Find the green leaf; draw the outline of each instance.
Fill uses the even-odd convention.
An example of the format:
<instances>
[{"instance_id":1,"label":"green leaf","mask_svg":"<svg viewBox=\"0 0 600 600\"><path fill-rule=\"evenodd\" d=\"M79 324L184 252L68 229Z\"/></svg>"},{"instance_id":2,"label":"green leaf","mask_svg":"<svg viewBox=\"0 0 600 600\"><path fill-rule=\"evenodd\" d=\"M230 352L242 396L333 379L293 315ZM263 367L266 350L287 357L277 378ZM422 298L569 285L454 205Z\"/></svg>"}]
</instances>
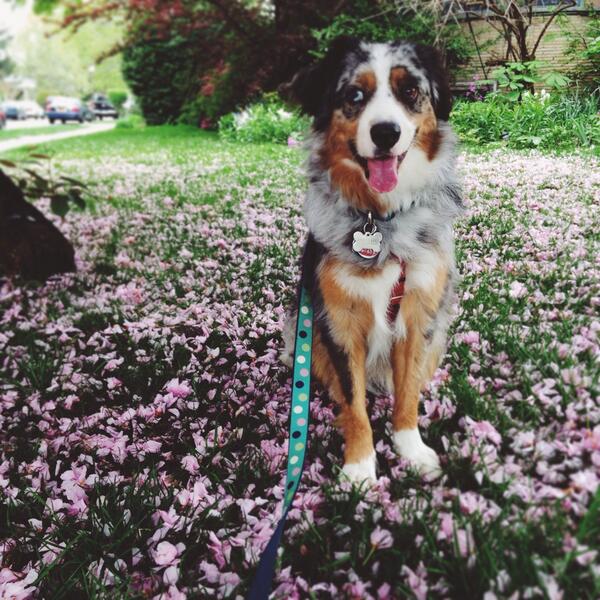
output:
<instances>
[{"instance_id":1,"label":"green leaf","mask_svg":"<svg viewBox=\"0 0 600 600\"><path fill-rule=\"evenodd\" d=\"M64 195L56 195L51 198L51 209L57 216L64 217L67 213L69 209L68 201L68 197Z\"/></svg>"},{"instance_id":2,"label":"green leaf","mask_svg":"<svg viewBox=\"0 0 600 600\"><path fill-rule=\"evenodd\" d=\"M62 175L60 178L63 181L65 181L76 185L84 189L87 189L88 185L83 182L77 179L67 176Z\"/></svg>"},{"instance_id":3,"label":"green leaf","mask_svg":"<svg viewBox=\"0 0 600 600\"><path fill-rule=\"evenodd\" d=\"M36 182L43 182L46 188L49 184L48 180L38 174L35 170L27 168L22 169L36 180Z\"/></svg>"},{"instance_id":4,"label":"green leaf","mask_svg":"<svg viewBox=\"0 0 600 600\"><path fill-rule=\"evenodd\" d=\"M69 200L75 203L79 208L84 209L85 207L85 202L83 199L81 190L75 188L71 188L67 193Z\"/></svg>"}]
</instances>

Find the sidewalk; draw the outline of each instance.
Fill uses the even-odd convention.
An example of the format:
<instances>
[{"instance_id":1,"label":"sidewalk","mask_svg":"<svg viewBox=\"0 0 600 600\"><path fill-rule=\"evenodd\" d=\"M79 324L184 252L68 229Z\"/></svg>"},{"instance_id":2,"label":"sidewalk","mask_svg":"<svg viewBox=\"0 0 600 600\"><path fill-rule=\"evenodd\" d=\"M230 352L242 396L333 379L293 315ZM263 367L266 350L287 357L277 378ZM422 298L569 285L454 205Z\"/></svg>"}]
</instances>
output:
<instances>
[{"instance_id":1,"label":"sidewalk","mask_svg":"<svg viewBox=\"0 0 600 600\"><path fill-rule=\"evenodd\" d=\"M8 140L4 142L0 141L0 153L19 148L23 146L34 145L38 145L44 143L67 138L92 134L110 130L115 127L115 122L109 123L100 123L87 125L72 131L67 131L42 135L30 135Z\"/></svg>"}]
</instances>

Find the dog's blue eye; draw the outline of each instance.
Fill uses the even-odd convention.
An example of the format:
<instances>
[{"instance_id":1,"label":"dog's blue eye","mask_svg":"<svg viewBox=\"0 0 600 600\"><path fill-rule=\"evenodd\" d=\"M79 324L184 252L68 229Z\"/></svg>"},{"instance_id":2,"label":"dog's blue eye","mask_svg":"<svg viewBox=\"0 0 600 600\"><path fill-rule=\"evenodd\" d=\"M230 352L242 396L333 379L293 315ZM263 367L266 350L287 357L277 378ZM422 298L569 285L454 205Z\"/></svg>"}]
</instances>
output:
<instances>
[{"instance_id":1,"label":"dog's blue eye","mask_svg":"<svg viewBox=\"0 0 600 600\"><path fill-rule=\"evenodd\" d=\"M353 104L358 104L364 101L364 95L363 91L357 88L351 88L347 94L347 101Z\"/></svg>"},{"instance_id":2,"label":"dog's blue eye","mask_svg":"<svg viewBox=\"0 0 600 600\"><path fill-rule=\"evenodd\" d=\"M409 100L414 101L416 100L419 94L419 91L417 87L409 87L404 90L405 95Z\"/></svg>"}]
</instances>

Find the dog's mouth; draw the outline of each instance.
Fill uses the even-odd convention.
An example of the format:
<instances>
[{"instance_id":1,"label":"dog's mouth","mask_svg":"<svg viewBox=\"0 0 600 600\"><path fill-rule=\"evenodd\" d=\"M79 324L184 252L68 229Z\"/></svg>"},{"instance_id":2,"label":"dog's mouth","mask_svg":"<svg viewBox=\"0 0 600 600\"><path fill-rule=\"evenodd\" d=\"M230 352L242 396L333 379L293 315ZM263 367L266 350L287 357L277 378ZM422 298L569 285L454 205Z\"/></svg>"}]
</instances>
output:
<instances>
[{"instance_id":1,"label":"dog's mouth","mask_svg":"<svg viewBox=\"0 0 600 600\"><path fill-rule=\"evenodd\" d=\"M379 193L390 192L395 188L398 182L398 171L401 164L407 153L405 152L399 155L388 155L371 158L365 158L359 155L354 144L351 144L351 148L354 158L361 166L365 172L365 176L371 188Z\"/></svg>"}]
</instances>

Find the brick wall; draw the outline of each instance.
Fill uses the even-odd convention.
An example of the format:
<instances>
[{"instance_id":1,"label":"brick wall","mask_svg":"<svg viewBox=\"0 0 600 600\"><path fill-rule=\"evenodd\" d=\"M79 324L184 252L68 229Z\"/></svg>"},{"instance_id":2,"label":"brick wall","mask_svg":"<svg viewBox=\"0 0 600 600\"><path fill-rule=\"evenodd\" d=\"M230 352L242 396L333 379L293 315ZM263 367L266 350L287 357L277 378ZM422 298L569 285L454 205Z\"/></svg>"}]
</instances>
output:
<instances>
[{"instance_id":1,"label":"brick wall","mask_svg":"<svg viewBox=\"0 0 600 600\"><path fill-rule=\"evenodd\" d=\"M570 58L565 54L570 40L565 33L567 29L574 33L584 34L587 28L588 21L591 17L584 14L572 14L566 13L562 18L562 23L557 19L552 23L538 47L536 54L536 59L547 63L540 71L557 71L568 72L574 66ZM479 45L482 60L489 76L496 66L504 62L506 55L506 44L502 36L486 23L481 21L473 21L471 24ZM456 81L471 81L476 74L480 80L485 78L479 57L475 54L464 67L456 73ZM533 18L533 23L528 34L531 46L547 20L547 16L541 15ZM467 22L460 22L466 36L472 38ZM593 7L600 10L600 0L594 0Z\"/></svg>"}]
</instances>

